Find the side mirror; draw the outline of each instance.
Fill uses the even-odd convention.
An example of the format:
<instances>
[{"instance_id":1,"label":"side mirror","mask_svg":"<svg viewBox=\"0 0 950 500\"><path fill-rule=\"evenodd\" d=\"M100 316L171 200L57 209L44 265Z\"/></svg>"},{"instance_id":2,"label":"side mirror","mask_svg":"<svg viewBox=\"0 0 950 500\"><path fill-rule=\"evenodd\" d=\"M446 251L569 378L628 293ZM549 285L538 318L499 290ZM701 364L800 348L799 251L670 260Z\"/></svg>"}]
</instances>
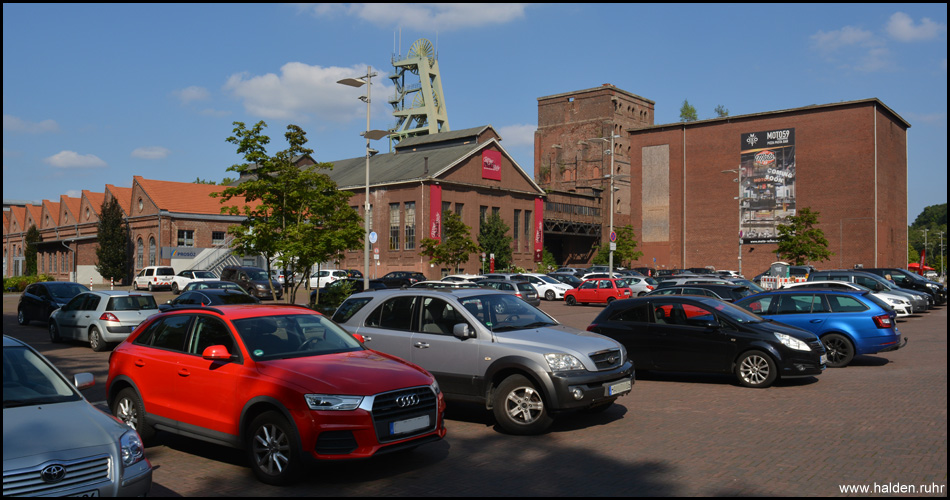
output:
<instances>
[{"instance_id":1,"label":"side mirror","mask_svg":"<svg viewBox=\"0 0 950 500\"><path fill-rule=\"evenodd\" d=\"M216 361L225 361L230 360L232 356L224 345L213 345L204 349L202 356L204 359Z\"/></svg>"},{"instance_id":2,"label":"side mirror","mask_svg":"<svg viewBox=\"0 0 950 500\"><path fill-rule=\"evenodd\" d=\"M356 340L362 344L364 344L367 342L371 341L371 337L364 337L363 335L354 333L352 335Z\"/></svg>"},{"instance_id":3,"label":"side mirror","mask_svg":"<svg viewBox=\"0 0 950 500\"><path fill-rule=\"evenodd\" d=\"M720 329L720 325L717 321L713 320L703 320L698 322L700 326L705 328L708 330L716 330Z\"/></svg>"},{"instance_id":4,"label":"side mirror","mask_svg":"<svg viewBox=\"0 0 950 500\"><path fill-rule=\"evenodd\" d=\"M82 390L89 388L95 385L94 377L91 373L83 372L74 375L74 385L77 389Z\"/></svg>"},{"instance_id":5,"label":"side mirror","mask_svg":"<svg viewBox=\"0 0 950 500\"><path fill-rule=\"evenodd\" d=\"M471 330L467 323L458 323L453 326L453 336L461 340L465 340L469 338L475 338L476 336L475 332Z\"/></svg>"}]
</instances>

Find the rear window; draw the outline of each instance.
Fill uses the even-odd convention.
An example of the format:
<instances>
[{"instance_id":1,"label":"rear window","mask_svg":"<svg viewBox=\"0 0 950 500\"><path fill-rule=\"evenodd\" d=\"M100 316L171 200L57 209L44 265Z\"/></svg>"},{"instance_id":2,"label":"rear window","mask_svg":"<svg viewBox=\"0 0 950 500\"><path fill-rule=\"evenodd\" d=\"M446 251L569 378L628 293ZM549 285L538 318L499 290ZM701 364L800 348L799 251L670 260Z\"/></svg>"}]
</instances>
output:
<instances>
[{"instance_id":1,"label":"rear window","mask_svg":"<svg viewBox=\"0 0 950 500\"><path fill-rule=\"evenodd\" d=\"M169 267L163 267L157 269L157 275L171 276L175 276L175 272L173 268Z\"/></svg>"},{"instance_id":2,"label":"rear window","mask_svg":"<svg viewBox=\"0 0 950 500\"><path fill-rule=\"evenodd\" d=\"M147 295L133 295L124 297L111 297L106 309L110 311L124 311L147 310L158 309L153 296Z\"/></svg>"}]
</instances>

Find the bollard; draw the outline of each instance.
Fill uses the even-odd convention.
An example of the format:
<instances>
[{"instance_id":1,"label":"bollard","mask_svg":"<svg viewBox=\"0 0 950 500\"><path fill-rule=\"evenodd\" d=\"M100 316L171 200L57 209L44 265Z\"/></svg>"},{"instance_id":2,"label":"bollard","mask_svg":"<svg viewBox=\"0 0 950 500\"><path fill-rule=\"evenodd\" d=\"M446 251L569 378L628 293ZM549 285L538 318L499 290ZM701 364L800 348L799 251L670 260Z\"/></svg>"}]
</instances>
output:
<instances>
[{"instance_id":1,"label":"bollard","mask_svg":"<svg viewBox=\"0 0 950 500\"><path fill-rule=\"evenodd\" d=\"M111 278L110 283L110 290L114 290L114 278Z\"/></svg>"},{"instance_id":2,"label":"bollard","mask_svg":"<svg viewBox=\"0 0 950 500\"><path fill-rule=\"evenodd\" d=\"M93 288L93 279L94 278L90 277L90 284L89 289L92 290Z\"/></svg>"}]
</instances>

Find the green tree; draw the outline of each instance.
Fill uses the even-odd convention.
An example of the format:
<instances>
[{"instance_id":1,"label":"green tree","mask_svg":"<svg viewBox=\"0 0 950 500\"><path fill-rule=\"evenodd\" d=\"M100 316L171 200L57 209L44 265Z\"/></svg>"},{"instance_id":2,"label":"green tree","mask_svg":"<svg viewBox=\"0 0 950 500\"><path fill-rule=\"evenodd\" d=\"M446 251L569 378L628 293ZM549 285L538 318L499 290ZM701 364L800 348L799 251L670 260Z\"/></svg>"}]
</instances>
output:
<instances>
[{"instance_id":1,"label":"green tree","mask_svg":"<svg viewBox=\"0 0 950 500\"><path fill-rule=\"evenodd\" d=\"M508 235L509 227L498 214L492 214L486 218L480 229L478 239L478 243L482 251L489 256L494 253L495 269L508 269L512 263L512 237Z\"/></svg>"},{"instance_id":2,"label":"green tree","mask_svg":"<svg viewBox=\"0 0 950 500\"><path fill-rule=\"evenodd\" d=\"M35 276L37 273L37 263L38 245L42 240L39 230L34 224L27 231L25 237L26 246L24 252L24 257L25 275L30 276Z\"/></svg>"},{"instance_id":3,"label":"green tree","mask_svg":"<svg viewBox=\"0 0 950 500\"><path fill-rule=\"evenodd\" d=\"M424 238L421 242L420 254L428 258L430 262L439 265L446 265L454 267L457 274L462 263L468 262L471 254L479 251L479 246L471 239L471 228L463 222L458 214L451 212L445 212L442 222L443 228L443 237L441 241L431 238Z\"/></svg>"},{"instance_id":4,"label":"green tree","mask_svg":"<svg viewBox=\"0 0 950 500\"><path fill-rule=\"evenodd\" d=\"M724 107L724 106L720 104L714 110L718 118L719 117L720 118L729 116L729 110Z\"/></svg>"},{"instance_id":5,"label":"green tree","mask_svg":"<svg viewBox=\"0 0 950 500\"><path fill-rule=\"evenodd\" d=\"M811 262L817 262L829 260L833 253L828 250L828 242L820 228L816 227L819 222L820 213L811 211L808 206L797 211L796 215L787 218L788 223L778 225L779 240L777 254L779 258L788 262L793 265L805 265Z\"/></svg>"},{"instance_id":6,"label":"green tree","mask_svg":"<svg viewBox=\"0 0 950 500\"><path fill-rule=\"evenodd\" d=\"M695 107L689 104L687 99L686 101L685 98L680 111L680 122L689 122L698 120L698 116Z\"/></svg>"},{"instance_id":7,"label":"green tree","mask_svg":"<svg viewBox=\"0 0 950 500\"><path fill-rule=\"evenodd\" d=\"M636 250L638 244L633 227L630 225L626 225L617 229L617 247L614 253L614 263L615 267L632 267L634 262L643 256L643 252Z\"/></svg>"},{"instance_id":8,"label":"green tree","mask_svg":"<svg viewBox=\"0 0 950 500\"><path fill-rule=\"evenodd\" d=\"M108 201L104 201L101 207L97 233L98 245L96 250L97 262L95 266L97 272L104 278L121 282L130 276L132 260L131 255L131 241L127 225L120 205L117 199L113 197Z\"/></svg>"},{"instance_id":9,"label":"green tree","mask_svg":"<svg viewBox=\"0 0 950 500\"><path fill-rule=\"evenodd\" d=\"M546 248L542 248L542 261L537 264L536 272L544 274L549 273L555 271L558 267L557 262L551 252Z\"/></svg>"},{"instance_id":10,"label":"green tree","mask_svg":"<svg viewBox=\"0 0 950 500\"><path fill-rule=\"evenodd\" d=\"M272 261L290 273L305 272L317 263L341 258L345 250L360 248L362 241L361 217L347 204L351 193L338 190L336 183L320 170L332 169L332 163L319 163L305 167L297 167L292 158L313 153L306 145L306 133L297 125L288 125L285 135L288 148L271 157L265 150L271 139L262 133L267 124L261 121L249 129L241 122L234 122L234 135L225 140L237 146L237 152L243 156L247 163L233 165L227 170L237 172L244 181L212 195L221 198L223 204L236 198L243 198L244 204L222 206L222 213L245 216L241 225L228 229L234 237L232 245L235 250L247 254L260 254L265 258L269 272ZM287 296L294 303L298 289L306 280L298 280ZM277 294L271 282L272 296Z\"/></svg>"}]
</instances>

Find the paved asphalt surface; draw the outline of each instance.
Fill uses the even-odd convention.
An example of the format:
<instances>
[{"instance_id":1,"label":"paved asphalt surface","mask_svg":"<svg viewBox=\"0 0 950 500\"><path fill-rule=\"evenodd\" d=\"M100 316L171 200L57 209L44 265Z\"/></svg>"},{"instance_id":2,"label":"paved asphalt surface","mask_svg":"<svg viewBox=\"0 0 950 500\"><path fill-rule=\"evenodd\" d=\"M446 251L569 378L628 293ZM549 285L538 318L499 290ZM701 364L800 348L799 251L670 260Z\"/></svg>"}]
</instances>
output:
<instances>
[{"instance_id":1,"label":"paved asphalt surface","mask_svg":"<svg viewBox=\"0 0 950 500\"><path fill-rule=\"evenodd\" d=\"M242 452L163 433L146 450L155 469L151 496L738 496L841 496L845 485L869 488L868 494L882 494L913 486L916 495L947 497L947 307L899 321L898 328L910 341L902 351L856 358L850 367L826 370L820 377L783 381L765 390L741 388L730 375L640 374L631 394L600 415L573 414L559 419L546 435L526 437L505 435L496 429L491 414L476 405L449 404L446 439L408 452L357 461L316 464L296 486L277 488L258 483L247 466ZM3 333L30 342L65 373L93 372L97 385L83 393L94 403L103 402L109 352L95 353L82 344L50 344L44 322L21 327L16 323L17 294L3 295ZM566 307L562 302L542 302L541 308L565 324L584 329L601 308L597 306ZM155 297L162 302L173 297L169 292L157 292Z\"/></svg>"}]
</instances>

